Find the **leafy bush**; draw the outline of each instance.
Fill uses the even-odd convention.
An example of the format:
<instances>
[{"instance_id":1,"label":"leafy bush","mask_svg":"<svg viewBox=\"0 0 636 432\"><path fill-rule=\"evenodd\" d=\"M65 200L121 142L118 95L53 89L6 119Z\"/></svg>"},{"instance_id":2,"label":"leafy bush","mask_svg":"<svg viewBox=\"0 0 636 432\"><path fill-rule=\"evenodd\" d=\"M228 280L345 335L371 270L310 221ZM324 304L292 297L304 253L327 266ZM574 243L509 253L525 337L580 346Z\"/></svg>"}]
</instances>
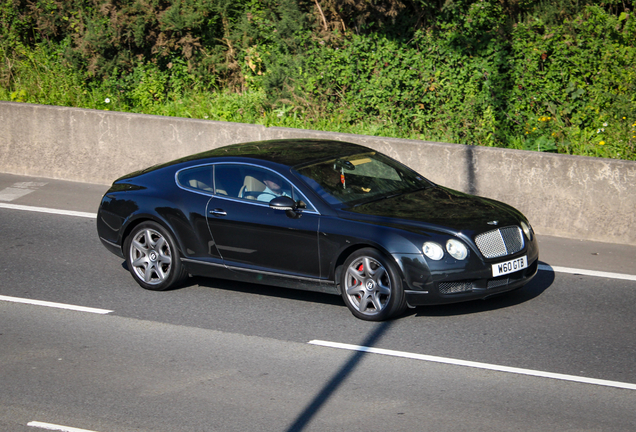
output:
<instances>
[{"instance_id":1,"label":"leafy bush","mask_svg":"<svg viewBox=\"0 0 636 432\"><path fill-rule=\"evenodd\" d=\"M523 147L531 148L541 141L562 152L597 156L634 158L634 145L636 141L630 132L630 125L636 118L636 50L633 43L636 32L636 19L624 12L617 16L609 14L597 6L590 6L572 20L558 25L548 25L540 20L517 25L513 33L512 55L516 66L513 70L512 81L517 85L512 87L509 99L510 111L519 126L511 130L526 139L520 141Z\"/></svg>"},{"instance_id":2,"label":"leafy bush","mask_svg":"<svg viewBox=\"0 0 636 432\"><path fill-rule=\"evenodd\" d=\"M562 0L538 2L527 0L377 0L369 3L337 0L0 0L0 99L305 128L628 159L636 159L636 36L635 1L628 5L619 0Z\"/></svg>"}]
</instances>

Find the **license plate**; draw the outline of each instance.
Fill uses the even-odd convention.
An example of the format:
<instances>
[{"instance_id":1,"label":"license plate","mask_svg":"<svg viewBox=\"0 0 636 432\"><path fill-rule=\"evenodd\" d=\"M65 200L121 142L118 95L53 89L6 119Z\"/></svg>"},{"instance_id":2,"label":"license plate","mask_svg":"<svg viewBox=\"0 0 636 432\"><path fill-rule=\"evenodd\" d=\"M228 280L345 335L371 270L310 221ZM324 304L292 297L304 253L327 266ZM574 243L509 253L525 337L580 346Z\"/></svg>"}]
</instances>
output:
<instances>
[{"instance_id":1,"label":"license plate","mask_svg":"<svg viewBox=\"0 0 636 432\"><path fill-rule=\"evenodd\" d=\"M515 272L524 269L528 267L527 256L524 256L519 258L505 262L492 265L492 269L493 277L495 277Z\"/></svg>"}]
</instances>

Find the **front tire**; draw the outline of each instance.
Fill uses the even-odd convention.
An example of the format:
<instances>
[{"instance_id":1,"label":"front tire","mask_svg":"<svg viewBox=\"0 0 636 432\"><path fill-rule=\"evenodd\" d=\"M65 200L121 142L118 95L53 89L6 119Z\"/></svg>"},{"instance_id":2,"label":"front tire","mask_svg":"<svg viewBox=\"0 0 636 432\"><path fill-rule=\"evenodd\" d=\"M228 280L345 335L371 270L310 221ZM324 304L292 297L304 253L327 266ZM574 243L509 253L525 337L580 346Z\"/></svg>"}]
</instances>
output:
<instances>
[{"instance_id":1,"label":"front tire","mask_svg":"<svg viewBox=\"0 0 636 432\"><path fill-rule=\"evenodd\" d=\"M382 321L397 315L403 313L406 307L406 302L401 279L395 264L374 248L366 248L355 252L345 261L340 283L342 296L347 306L355 317L370 321Z\"/></svg>"},{"instance_id":2,"label":"front tire","mask_svg":"<svg viewBox=\"0 0 636 432\"><path fill-rule=\"evenodd\" d=\"M178 249L172 237L165 228L159 224L148 220L135 227L131 233L126 239L124 249L128 268L136 282L142 287L149 290L161 291L176 287L186 279L187 273L181 263Z\"/></svg>"}]
</instances>

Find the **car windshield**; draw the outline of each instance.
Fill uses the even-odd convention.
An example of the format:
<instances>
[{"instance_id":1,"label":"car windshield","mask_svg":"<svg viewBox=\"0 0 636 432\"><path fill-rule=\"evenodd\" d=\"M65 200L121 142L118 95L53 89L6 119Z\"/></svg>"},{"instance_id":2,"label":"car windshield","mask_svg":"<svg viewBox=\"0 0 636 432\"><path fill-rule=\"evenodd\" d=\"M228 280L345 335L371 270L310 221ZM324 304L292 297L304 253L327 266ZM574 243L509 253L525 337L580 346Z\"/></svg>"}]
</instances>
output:
<instances>
[{"instance_id":1,"label":"car windshield","mask_svg":"<svg viewBox=\"0 0 636 432\"><path fill-rule=\"evenodd\" d=\"M333 205L344 205L353 206L411 192L433 186L430 182L409 168L389 158L375 152L369 152L329 160L296 168L302 180L329 203Z\"/></svg>"}]
</instances>

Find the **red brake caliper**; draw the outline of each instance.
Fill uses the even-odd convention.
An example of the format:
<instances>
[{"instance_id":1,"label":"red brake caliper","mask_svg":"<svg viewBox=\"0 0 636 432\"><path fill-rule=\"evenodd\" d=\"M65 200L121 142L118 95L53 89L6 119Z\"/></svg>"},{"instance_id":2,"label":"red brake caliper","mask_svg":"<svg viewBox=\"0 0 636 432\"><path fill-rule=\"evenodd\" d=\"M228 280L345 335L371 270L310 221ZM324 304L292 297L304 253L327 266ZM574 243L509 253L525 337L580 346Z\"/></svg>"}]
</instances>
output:
<instances>
[{"instance_id":1,"label":"red brake caliper","mask_svg":"<svg viewBox=\"0 0 636 432\"><path fill-rule=\"evenodd\" d=\"M364 268L364 265L361 263L357 269L359 272L363 272ZM363 297L360 295L358 295L358 299L360 299Z\"/></svg>"}]
</instances>

